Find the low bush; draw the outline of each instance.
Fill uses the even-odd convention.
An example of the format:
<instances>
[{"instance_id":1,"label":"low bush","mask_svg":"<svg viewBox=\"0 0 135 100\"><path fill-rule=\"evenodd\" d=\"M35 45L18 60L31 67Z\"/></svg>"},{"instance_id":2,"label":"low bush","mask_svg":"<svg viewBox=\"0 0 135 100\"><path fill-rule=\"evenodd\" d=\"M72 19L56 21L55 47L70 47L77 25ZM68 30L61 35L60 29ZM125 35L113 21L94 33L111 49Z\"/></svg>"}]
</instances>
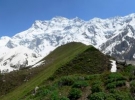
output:
<instances>
[{"instance_id":1,"label":"low bush","mask_svg":"<svg viewBox=\"0 0 135 100\"><path fill-rule=\"evenodd\" d=\"M118 100L133 100L129 97L128 93L122 92L117 92L112 94L115 99Z\"/></svg>"},{"instance_id":2,"label":"low bush","mask_svg":"<svg viewBox=\"0 0 135 100\"><path fill-rule=\"evenodd\" d=\"M72 88L69 93L68 98L71 100L75 100L81 97L82 95L82 94L81 90L76 88Z\"/></svg>"},{"instance_id":3,"label":"low bush","mask_svg":"<svg viewBox=\"0 0 135 100\"><path fill-rule=\"evenodd\" d=\"M95 79L93 80L100 78L100 74L96 74L92 75L88 75L84 77L86 81L87 80L91 80Z\"/></svg>"},{"instance_id":4,"label":"low bush","mask_svg":"<svg viewBox=\"0 0 135 100\"><path fill-rule=\"evenodd\" d=\"M71 100L69 98L65 97L61 97L60 100Z\"/></svg>"},{"instance_id":5,"label":"low bush","mask_svg":"<svg viewBox=\"0 0 135 100\"><path fill-rule=\"evenodd\" d=\"M135 75L131 75L133 74L129 75L129 81L135 80Z\"/></svg>"},{"instance_id":6,"label":"low bush","mask_svg":"<svg viewBox=\"0 0 135 100\"><path fill-rule=\"evenodd\" d=\"M103 84L101 80L95 80L92 84L93 85L97 85L95 84L102 85Z\"/></svg>"},{"instance_id":7,"label":"low bush","mask_svg":"<svg viewBox=\"0 0 135 100\"><path fill-rule=\"evenodd\" d=\"M57 91L53 91L50 98L52 100L59 100L59 96Z\"/></svg>"},{"instance_id":8,"label":"low bush","mask_svg":"<svg viewBox=\"0 0 135 100\"><path fill-rule=\"evenodd\" d=\"M130 82L130 89L131 93L135 93L135 80L134 80Z\"/></svg>"},{"instance_id":9,"label":"low bush","mask_svg":"<svg viewBox=\"0 0 135 100\"><path fill-rule=\"evenodd\" d=\"M109 74L108 78L107 76L106 84L116 81L126 80L126 79L122 74L118 73L113 73Z\"/></svg>"},{"instance_id":10,"label":"low bush","mask_svg":"<svg viewBox=\"0 0 135 100\"><path fill-rule=\"evenodd\" d=\"M117 87L125 86L126 85L126 81L124 80L120 81L117 81L116 84Z\"/></svg>"},{"instance_id":11,"label":"low bush","mask_svg":"<svg viewBox=\"0 0 135 100\"><path fill-rule=\"evenodd\" d=\"M46 89L39 89L36 94L35 97L39 97L38 96L42 97L48 95L50 92L50 90Z\"/></svg>"},{"instance_id":12,"label":"low bush","mask_svg":"<svg viewBox=\"0 0 135 100\"><path fill-rule=\"evenodd\" d=\"M98 92L102 92L103 90L102 85L104 84L99 80L97 80L93 82L92 85L91 89L92 93Z\"/></svg>"},{"instance_id":13,"label":"low bush","mask_svg":"<svg viewBox=\"0 0 135 100\"><path fill-rule=\"evenodd\" d=\"M101 86L97 84L96 84L92 86L91 89L92 93L98 92L102 92L103 90Z\"/></svg>"},{"instance_id":14,"label":"low bush","mask_svg":"<svg viewBox=\"0 0 135 100\"><path fill-rule=\"evenodd\" d=\"M62 77L58 83L59 86L70 86L74 84L74 79L70 77Z\"/></svg>"},{"instance_id":15,"label":"low bush","mask_svg":"<svg viewBox=\"0 0 135 100\"><path fill-rule=\"evenodd\" d=\"M117 87L125 86L126 82L125 84L125 81L114 81L116 82L108 83L106 86L106 88L109 89L115 89Z\"/></svg>"},{"instance_id":16,"label":"low bush","mask_svg":"<svg viewBox=\"0 0 135 100\"><path fill-rule=\"evenodd\" d=\"M94 93L89 95L88 98L90 100L105 100L105 95L107 95L103 92L97 92L99 93Z\"/></svg>"},{"instance_id":17,"label":"low bush","mask_svg":"<svg viewBox=\"0 0 135 100\"><path fill-rule=\"evenodd\" d=\"M97 92L99 93L94 93L89 95L88 98L90 100L132 100L129 95L128 93L122 92L111 93Z\"/></svg>"},{"instance_id":18,"label":"low bush","mask_svg":"<svg viewBox=\"0 0 135 100\"><path fill-rule=\"evenodd\" d=\"M114 81L116 82L108 83L106 86L106 88L109 89L113 89L117 87L121 87L126 85L125 81Z\"/></svg>"},{"instance_id":19,"label":"low bush","mask_svg":"<svg viewBox=\"0 0 135 100\"><path fill-rule=\"evenodd\" d=\"M109 89L115 89L116 87L116 82L112 82L114 83L110 83L106 85L106 88Z\"/></svg>"},{"instance_id":20,"label":"low bush","mask_svg":"<svg viewBox=\"0 0 135 100\"><path fill-rule=\"evenodd\" d=\"M88 86L88 82L84 81L78 81L74 83L72 87L75 88L80 88L87 87Z\"/></svg>"},{"instance_id":21,"label":"low bush","mask_svg":"<svg viewBox=\"0 0 135 100\"><path fill-rule=\"evenodd\" d=\"M120 91L116 89L116 88L114 89L109 89L110 94L111 93L116 93Z\"/></svg>"}]
</instances>

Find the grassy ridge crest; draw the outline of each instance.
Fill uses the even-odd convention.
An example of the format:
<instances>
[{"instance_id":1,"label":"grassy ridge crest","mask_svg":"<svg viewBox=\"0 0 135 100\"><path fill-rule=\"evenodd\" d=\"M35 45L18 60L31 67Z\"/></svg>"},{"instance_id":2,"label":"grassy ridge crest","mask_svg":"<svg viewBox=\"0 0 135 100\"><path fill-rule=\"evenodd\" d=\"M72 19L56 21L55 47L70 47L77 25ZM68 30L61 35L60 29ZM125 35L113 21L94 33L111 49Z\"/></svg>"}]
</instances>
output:
<instances>
[{"instance_id":1,"label":"grassy ridge crest","mask_svg":"<svg viewBox=\"0 0 135 100\"><path fill-rule=\"evenodd\" d=\"M56 49L52 52L46 57L43 59L41 60L44 60L50 63L47 63L49 64L42 66L46 68L43 70L34 77L27 82L23 84L20 86L16 87L16 89L11 92L7 94L2 97L1 96L1 100L17 100L21 98L31 91L37 86L39 85L44 81L50 77L58 68L67 63L71 60L77 55L81 53L86 50L86 49L90 47L88 46L87 46L81 43L76 43L74 42L70 43L69 43L66 45L61 46Z\"/></svg>"}]
</instances>

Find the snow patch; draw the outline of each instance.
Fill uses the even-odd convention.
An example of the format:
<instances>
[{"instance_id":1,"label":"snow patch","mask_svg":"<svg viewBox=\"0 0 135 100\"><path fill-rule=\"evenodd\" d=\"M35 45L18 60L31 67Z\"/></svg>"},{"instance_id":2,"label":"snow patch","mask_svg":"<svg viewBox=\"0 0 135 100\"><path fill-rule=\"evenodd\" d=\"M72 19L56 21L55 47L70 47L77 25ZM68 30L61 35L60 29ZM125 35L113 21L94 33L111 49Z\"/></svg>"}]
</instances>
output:
<instances>
[{"instance_id":1,"label":"snow patch","mask_svg":"<svg viewBox=\"0 0 135 100\"><path fill-rule=\"evenodd\" d=\"M109 60L113 63L111 63L112 65L111 72L116 72L117 71L117 67L116 62L115 60Z\"/></svg>"}]
</instances>

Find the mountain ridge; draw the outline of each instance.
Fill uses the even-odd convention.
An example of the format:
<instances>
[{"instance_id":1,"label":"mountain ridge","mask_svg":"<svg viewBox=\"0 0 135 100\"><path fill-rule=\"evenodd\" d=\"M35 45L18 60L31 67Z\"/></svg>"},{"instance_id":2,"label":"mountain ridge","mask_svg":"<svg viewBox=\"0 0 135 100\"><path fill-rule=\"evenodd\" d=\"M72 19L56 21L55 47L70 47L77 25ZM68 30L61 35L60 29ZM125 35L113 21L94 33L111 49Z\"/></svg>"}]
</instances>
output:
<instances>
[{"instance_id":1,"label":"mountain ridge","mask_svg":"<svg viewBox=\"0 0 135 100\"><path fill-rule=\"evenodd\" d=\"M5 51L0 53L1 59L4 52L5 55L9 49L10 50L19 46L23 46L33 51L35 54L40 55L43 57L47 55L57 47L70 42L81 42L87 45L93 45L104 53L107 54L117 57L118 53L119 54L118 50L117 49L119 48L112 48L114 47L120 42L119 44L121 45L122 41L115 41L124 37L120 36L121 33L128 30L129 29L124 29L128 26L132 26L132 31L126 33L124 36L128 38L134 38L131 40L134 40L135 28L135 13L122 17L118 17L108 18L106 19L94 18L88 21L85 21L79 18L68 19L64 17L55 17L49 20L42 21L40 20L36 20L29 29L22 32L18 33L12 37L6 37L3 39L4 37L1 37L0 42L1 51ZM132 52L131 54L130 52L130 57L123 56L118 58L134 59L134 52ZM130 39L126 39L126 43L129 43ZM0 63L2 64L6 61L1 60ZM118 38L114 39L112 38L118 37L120 38ZM126 49L130 47L128 46L127 45ZM120 53L124 51L120 50ZM130 50L128 51L132 51L134 50ZM18 61L20 60L22 59L18 59ZM113 44L112 45L112 46L109 45ZM112 50L115 49L115 51Z\"/></svg>"}]
</instances>

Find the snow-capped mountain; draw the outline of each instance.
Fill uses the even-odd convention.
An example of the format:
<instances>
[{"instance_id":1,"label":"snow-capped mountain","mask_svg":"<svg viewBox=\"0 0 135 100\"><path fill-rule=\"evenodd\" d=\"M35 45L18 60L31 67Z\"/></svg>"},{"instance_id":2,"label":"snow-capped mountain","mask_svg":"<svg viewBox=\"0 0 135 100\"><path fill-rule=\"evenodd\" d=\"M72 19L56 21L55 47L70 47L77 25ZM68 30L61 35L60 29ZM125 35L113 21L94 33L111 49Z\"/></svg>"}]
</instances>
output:
<instances>
[{"instance_id":1,"label":"snow-capped mountain","mask_svg":"<svg viewBox=\"0 0 135 100\"><path fill-rule=\"evenodd\" d=\"M114 35L110 38L104 43L100 46L100 49L103 53L111 55L117 58L122 59L134 60L135 58L135 14L131 14L131 15L126 16L122 18L120 18L118 19L122 21L118 22L123 25L122 26L119 30L117 30L115 35Z\"/></svg>"},{"instance_id":2,"label":"snow-capped mountain","mask_svg":"<svg viewBox=\"0 0 135 100\"><path fill-rule=\"evenodd\" d=\"M27 48L23 46L19 46L17 47L16 47L12 49L7 49L5 53L1 56L0 63L0 68L2 72L7 72L19 69L26 67L31 66L35 64L35 62L39 61L41 58L42 57L38 54Z\"/></svg>"},{"instance_id":3,"label":"snow-capped mountain","mask_svg":"<svg viewBox=\"0 0 135 100\"><path fill-rule=\"evenodd\" d=\"M114 55L114 56L127 51L126 50L129 49L129 45L132 44L129 51L132 51L132 48L134 44L134 40L135 28L135 14L130 14L130 15L123 17L117 17L105 19L95 18L88 21L85 21L81 19L77 18L69 19L62 17L55 17L50 20L46 20L44 21L38 20L34 22L34 23L29 29L22 32L18 33L12 37L1 37L0 40L0 65L1 63L0 69L4 68L13 67L10 65L14 65L18 64L23 65L26 61L26 57L29 64L31 61L28 60L28 58L32 59L36 59L31 65L38 61L40 59L48 54L57 47L66 43L74 41L75 42L81 42L87 45L92 45L99 49L103 52L105 53ZM8 58L12 58L12 56L17 57L18 53L21 57L23 54L24 58L23 56L22 58L18 56L17 61L13 59L9 60L7 66L3 66L3 65L7 60ZM123 45L126 45L124 41L126 41L127 45L124 50L123 52ZM135 57L134 50L131 55L132 59L134 55L134 59ZM30 58L34 56L29 56L32 54L38 55L36 57L32 58ZM21 49L25 47L25 52ZM14 67L17 69L20 67ZM116 46L118 45L118 44L122 46ZM19 50L18 48L22 47ZM12 52L15 51L17 52ZM25 55L27 54L28 56Z\"/></svg>"}]
</instances>

